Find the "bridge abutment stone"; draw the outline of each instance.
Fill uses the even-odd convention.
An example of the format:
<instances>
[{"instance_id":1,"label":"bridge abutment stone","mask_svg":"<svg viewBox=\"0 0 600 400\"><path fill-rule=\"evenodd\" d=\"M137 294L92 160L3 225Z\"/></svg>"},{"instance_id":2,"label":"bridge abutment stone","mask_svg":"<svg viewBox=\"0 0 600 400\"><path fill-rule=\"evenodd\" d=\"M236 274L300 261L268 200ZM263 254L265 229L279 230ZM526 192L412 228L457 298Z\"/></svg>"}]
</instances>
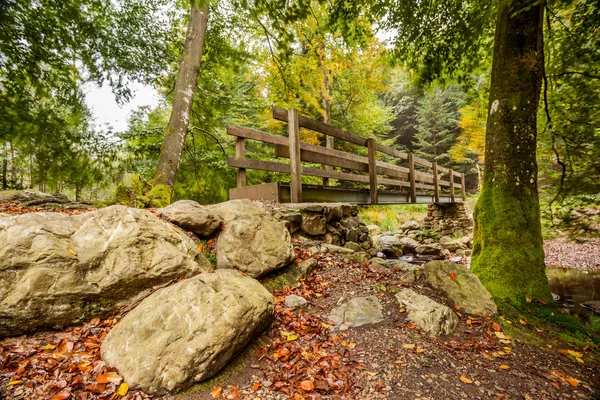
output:
<instances>
[{"instance_id":1,"label":"bridge abutment stone","mask_svg":"<svg viewBox=\"0 0 600 400\"><path fill-rule=\"evenodd\" d=\"M429 203L427 215L424 221L425 228L438 231L441 236L463 236L470 235L473 230L473 220L468 214L464 202L456 202L452 203Z\"/></svg>"}]
</instances>

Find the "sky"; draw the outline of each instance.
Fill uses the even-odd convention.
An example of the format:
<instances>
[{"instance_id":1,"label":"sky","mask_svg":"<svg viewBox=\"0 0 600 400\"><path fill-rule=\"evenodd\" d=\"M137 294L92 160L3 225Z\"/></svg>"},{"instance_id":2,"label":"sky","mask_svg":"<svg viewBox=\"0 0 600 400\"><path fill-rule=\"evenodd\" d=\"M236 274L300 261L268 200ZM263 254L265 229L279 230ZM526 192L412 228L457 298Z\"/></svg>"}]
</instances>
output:
<instances>
[{"instance_id":1,"label":"sky","mask_svg":"<svg viewBox=\"0 0 600 400\"><path fill-rule=\"evenodd\" d=\"M117 104L115 97L109 86L105 84L101 87L91 83L84 86L84 90L86 94L86 103L90 108L95 119L96 125L101 126L107 124L111 125L115 133L124 131L127 127L127 121L130 116L131 112L141 106L148 105L152 107L156 106L159 102L159 97L157 92L152 86L139 83L130 83L130 87L134 94L133 98L128 102L122 105Z\"/></svg>"}]
</instances>

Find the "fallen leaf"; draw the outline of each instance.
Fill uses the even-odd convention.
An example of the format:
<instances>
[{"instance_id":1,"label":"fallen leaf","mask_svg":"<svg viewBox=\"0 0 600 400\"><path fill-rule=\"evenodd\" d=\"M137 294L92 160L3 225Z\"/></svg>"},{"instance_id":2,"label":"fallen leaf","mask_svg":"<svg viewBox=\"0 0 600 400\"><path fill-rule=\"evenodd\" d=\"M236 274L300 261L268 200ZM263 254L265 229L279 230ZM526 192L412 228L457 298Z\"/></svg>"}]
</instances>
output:
<instances>
[{"instance_id":1,"label":"fallen leaf","mask_svg":"<svg viewBox=\"0 0 600 400\"><path fill-rule=\"evenodd\" d=\"M580 353L572 350L568 350L568 354L572 355L573 357L580 358L584 356Z\"/></svg>"},{"instance_id":2,"label":"fallen leaf","mask_svg":"<svg viewBox=\"0 0 600 400\"><path fill-rule=\"evenodd\" d=\"M492 325L492 329L495 331L499 331L501 330L501 326L497 323L493 323Z\"/></svg>"},{"instance_id":3,"label":"fallen leaf","mask_svg":"<svg viewBox=\"0 0 600 400\"><path fill-rule=\"evenodd\" d=\"M589 350L591 346L589 345L591 344L587 344L584 348L583 346L583 351L585 351Z\"/></svg>"},{"instance_id":4,"label":"fallen leaf","mask_svg":"<svg viewBox=\"0 0 600 400\"><path fill-rule=\"evenodd\" d=\"M504 370L509 370L510 368L510 366L503 364L499 366L499 369Z\"/></svg>"},{"instance_id":5,"label":"fallen leaf","mask_svg":"<svg viewBox=\"0 0 600 400\"><path fill-rule=\"evenodd\" d=\"M40 349L45 350L51 350L56 348L56 346L51 344L49 344L44 346Z\"/></svg>"},{"instance_id":6,"label":"fallen leaf","mask_svg":"<svg viewBox=\"0 0 600 400\"><path fill-rule=\"evenodd\" d=\"M210 393L212 397L216 399L220 397L222 392L222 388L221 386L217 386L217 387L213 389Z\"/></svg>"},{"instance_id":7,"label":"fallen leaf","mask_svg":"<svg viewBox=\"0 0 600 400\"><path fill-rule=\"evenodd\" d=\"M102 375L97 378L97 382L100 383L113 383L117 384L121 382L123 378L119 375L118 374L109 372Z\"/></svg>"},{"instance_id":8,"label":"fallen leaf","mask_svg":"<svg viewBox=\"0 0 600 400\"><path fill-rule=\"evenodd\" d=\"M460 380L464 383L468 384L472 384L473 382L473 380L472 380L467 377L463 375L461 375Z\"/></svg>"},{"instance_id":9,"label":"fallen leaf","mask_svg":"<svg viewBox=\"0 0 600 400\"><path fill-rule=\"evenodd\" d=\"M455 280L457 279L457 275L453 272L451 273L450 273L449 277L451 278L449 279Z\"/></svg>"},{"instance_id":10,"label":"fallen leaf","mask_svg":"<svg viewBox=\"0 0 600 400\"><path fill-rule=\"evenodd\" d=\"M526 301L527 303L531 303L532 302L532 298L526 297Z\"/></svg>"},{"instance_id":11,"label":"fallen leaf","mask_svg":"<svg viewBox=\"0 0 600 400\"><path fill-rule=\"evenodd\" d=\"M299 336L295 334L291 334L287 336L287 340L289 341L293 341L299 338Z\"/></svg>"},{"instance_id":12,"label":"fallen leaf","mask_svg":"<svg viewBox=\"0 0 600 400\"><path fill-rule=\"evenodd\" d=\"M53 397L52 396L52 400L64 400L68 399L71 395L71 393L69 390L65 389L64 389Z\"/></svg>"},{"instance_id":13,"label":"fallen leaf","mask_svg":"<svg viewBox=\"0 0 600 400\"><path fill-rule=\"evenodd\" d=\"M262 385L261 383L254 383L252 387L252 391L255 392L258 390L259 390Z\"/></svg>"},{"instance_id":14,"label":"fallen leaf","mask_svg":"<svg viewBox=\"0 0 600 400\"><path fill-rule=\"evenodd\" d=\"M67 248L67 251L71 254L75 256L77 255L77 252L71 248Z\"/></svg>"},{"instance_id":15,"label":"fallen leaf","mask_svg":"<svg viewBox=\"0 0 600 400\"><path fill-rule=\"evenodd\" d=\"M23 381L21 380L12 380L14 381L10 381L7 385L8 386L17 385L23 383Z\"/></svg>"},{"instance_id":16,"label":"fallen leaf","mask_svg":"<svg viewBox=\"0 0 600 400\"><path fill-rule=\"evenodd\" d=\"M521 318L519 321L521 324L526 325L527 323L527 321L526 320Z\"/></svg>"},{"instance_id":17,"label":"fallen leaf","mask_svg":"<svg viewBox=\"0 0 600 400\"><path fill-rule=\"evenodd\" d=\"M582 364L584 364L584 362L582 358L576 357L576 361Z\"/></svg>"},{"instance_id":18,"label":"fallen leaf","mask_svg":"<svg viewBox=\"0 0 600 400\"><path fill-rule=\"evenodd\" d=\"M303 390L307 391L311 391L314 389L314 385L312 381L308 380L305 380L301 382L301 386Z\"/></svg>"},{"instance_id":19,"label":"fallen leaf","mask_svg":"<svg viewBox=\"0 0 600 400\"><path fill-rule=\"evenodd\" d=\"M502 332L495 332L495 334L499 339L503 339L506 340L510 339L510 337L506 335Z\"/></svg>"},{"instance_id":20,"label":"fallen leaf","mask_svg":"<svg viewBox=\"0 0 600 400\"><path fill-rule=\"evenodd\" d=\"M405 349L413 349L415 348L415 344L404 344L401 346Z\"/></svg>"},{"instance_id":21,"label":"fallen leaf","mask_svg":"<svg viewBox=\"0 0 600 400\"><path fill-rule=\"evenodd\" d=\"M576 379L571 377L567 377L566 379L569 384L574 387L577 387L579 383L580 382Z\"/></svg>"},{"instance_id":22,"label":"fallen leaf","mask_svg":"<svg viewBox=\"0 0 600 400\"><path fill-rule=\"evenodd\" d=\"M535 326L535 330L539 333L543 332L543 330L536 327Z\"/></svg>"},{"instance_id":23,"label":"fallen leaf","mask_svg":"<svg viewBox=\"0 0 600 400\"><path fill-rule=\"evenodd\" d=\"M198 244L198 251L201 252L203 251L203 246L202 244Z\"/></svg>"},{"instance_id":24,"label":"fallen leaf","mask_svg":"<svg viewBox=\"0 0 600 400\"><path fill-rule=\"evenodd\" d=\"M407 328L409 329L413 329L418 327L419 326L413 323L409 323L408 325L407 323Z\"/></svg>"},{"instance_id":25,"label":"fallen leaf","mask_svg":"<svg viewBox=\"0 0 600 400\"><path fill-rule=\"evenodd\" d=\"M554 382L549 383L553 386L558 390L560 390L560 383L556 381L552 381Z\"/></svg>"},{"instance_id":26,"label":"fallen leaf","mask_svg":"<svg viewBox=\"0 0 600 400\"><path fill-rule=\"evenodd\" d=\"M127 394L129 387L127 383L123 382L119 387L117 392L120 396L124 396Z\"/></svg>"}]
</instances>

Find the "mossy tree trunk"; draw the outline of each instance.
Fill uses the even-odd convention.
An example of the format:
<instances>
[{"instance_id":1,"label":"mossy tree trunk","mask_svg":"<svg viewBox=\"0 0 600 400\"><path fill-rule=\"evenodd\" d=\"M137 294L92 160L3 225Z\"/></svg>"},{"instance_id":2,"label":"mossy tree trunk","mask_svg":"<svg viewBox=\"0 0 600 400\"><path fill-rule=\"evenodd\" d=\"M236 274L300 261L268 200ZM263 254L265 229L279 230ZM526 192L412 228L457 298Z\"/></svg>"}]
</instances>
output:
<instances>
[{"instance_id":1,"label":"mossy tree trunk","mask_svg":"<svg viewBox=\"0 0 600 400\"><path fill-rule=\"evenodd\" d=\"M546 278L537 183L536 143L537 127L536 118L544 69L543 48L543 19L544 5L531 0L514 0L501 2L496 27L485 148L485 166L483 187L474 210L475 225L472 270L497 300L514 304L524 302L526 297L550 301L551 297Z\"/></svg>"},{"instance_id":2,"label":"mossy tree trunk","mask_svg":"<svg viewBox=\"0 0 600 400\"><path fill-rule=\"evenodd\" d=\"M169 203L180 161L187 133L193 101L195 87L200 68L203 46L208 20L208 1L196 0L192 2L188 28L182 56L174 90L172 110L165 138L162 145L153 181L155 186L149 195L155 206L163 206ZM199 3L204 3L203 9Z\"/></svg>"}]
</instances>

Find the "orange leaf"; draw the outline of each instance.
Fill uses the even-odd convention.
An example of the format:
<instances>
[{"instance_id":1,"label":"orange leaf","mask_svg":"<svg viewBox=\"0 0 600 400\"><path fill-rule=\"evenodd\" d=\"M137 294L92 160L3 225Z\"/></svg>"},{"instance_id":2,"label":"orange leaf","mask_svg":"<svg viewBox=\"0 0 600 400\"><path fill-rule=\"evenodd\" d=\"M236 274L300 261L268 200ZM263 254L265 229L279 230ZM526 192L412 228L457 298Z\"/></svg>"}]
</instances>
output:
<instances>
[{"instance_id":1,"label":"orange leaf","mask_svg":"<svg viewBox=\"0 0 600 400\"><path fill-rule=\"evenodd\" d=\"M500 325L497 323L493 323L492 328L495 331L500 331L501 329Z\"/></svg>"},{"instance_id":2,"label":"orange leaf","mask_svg":"<svg viewBox=\"0 0 600 400\"><path fill-rule=\"evenodd\" d=\"M413 323L409 323L408 325L407 323L407 328L409 329L413 329L418 327L419 326Z\"/></svg>"},{"instance_id":3,"label":"orange leaf","mask_svg":"<svg viewBox=\"0 0 600 400\"><path fill-rule=\"evenodd\" d=\"M555 381L554 381L552 382L551 383L552 387L553 386L558 390L560 390L560 386L559 382Z\"/></svg>"},{"instance_id":4,"label":"orange leaf","mask_svg":"<svg viewBox=\"0 0 600 400\"><path fill-rule=\"evenodd\" d=\"M77 255L77 252L71 248L67 248L67 251L71 254L75 256Z\"/></svg>"},{"instance_id":5,"label":"orange leaf","mask_svg":"<svg viewBox=\"0 0 600 400\"><path fill-rule=\"evenodd\" d=\"M210 393L213 398L215 398L215 399L220 397L222 392L222 387L220 386L218 386L214 388Z\"/></svg>"},{"instance_id":6,"label":"orange leaf","mask_svg":"<svg viewBox=\"0 0 600 400\"><path fill-rule=\"evenodd\" d=\"M569 384L574 387L577 387L579 383L580 382L576 379L571 377L567 377L566 379Z\"/></svg>"},{"instance_id":7,"label":"orange leaf","mask_svg":"<svg viewBox=\"0 0 600 400\"><path fill-rule=\"evenodd\" d=\"M65 389L64 389L53 397L52 400L64 400L68 399L71 395L71 393L69 390Z\"/></svg>"},{"instance_id":8,"label":"orange leaf","mask_svg":"<svg viewBox=\"0 0 600 400\"><path fill-rule=\"evenodd\" d=\"M468 384L472 384L473 382L474 381L468 378L469 377L463 376L461 374L460 380L464 383Z\"/></svg>"},{"instance_id":9,"label":"orange leaf","mask_svg":"<svg viewBox=\"0 0 600 400\"><path fill-rule=\"evenodd\" d=\"M504 370L509 370L510 368L510 366L503 364L499 366L499 369Z\"/></svg>"},{"instance_id":10,"label":"orange leaf","mask_svg":"<svg viewBox=\"0 0 600 400\"><path fill-rule=\"evenodd\" d=\"M254 383L252 387L252 391L256 392L262 385L261 383Z\"/></svg>"},{"instance_id":11,"label":"orange leaf","mask_svg":"<svg viewBox=\"0 0 600 400\"><path fill-rule=\"evenodd\" d=\"M198 244L198 251L201 252L203 251L203 246L200 242L200 244Z\"/></svg>"},{"instance_id":12,"label":"orange leaf","mask_svg":"<svg viewBox=\"0 0 600 400\"><path fill-rule=\"evenodd\" d=\"M456 280L457 278L457 277L455 273L453 271L452 273L450 273L449 277L451 278L449 279Z\"/></svg>"},{"instance_id":13,"label":"orange leaf","mask_svg":"<svg viewBox=\"0 0 600 400\"><path fill-rule=\"evenodd\" d=\"M527 321L526 320L521 318L520 320L519 320L521 324L526 325L527 323Z\"/></svg>"},{"instance_id":14,"label":"orange leaf","mask_svg":"<svg viewBox=\"0 0 600 400\"><path fill-rule=\"evenodd\" d=\"M301 382L301 386L303 390L307 391L311 391L314 389L314 385L312 381L306 380L305 380Z\"/></svg>"},{"instance_id":15,"label":"orange leaf","mask_svg":"<svg viewBox=\"0 0 600 400\"><path fill-rule=\"evenodd\" d=\"M97 378L97 382L100 383L115 383L117 384L121 382L123 378L119 375L115 373L110 373L110 372L102 375Z\"/></svg>"}]
</instances>

